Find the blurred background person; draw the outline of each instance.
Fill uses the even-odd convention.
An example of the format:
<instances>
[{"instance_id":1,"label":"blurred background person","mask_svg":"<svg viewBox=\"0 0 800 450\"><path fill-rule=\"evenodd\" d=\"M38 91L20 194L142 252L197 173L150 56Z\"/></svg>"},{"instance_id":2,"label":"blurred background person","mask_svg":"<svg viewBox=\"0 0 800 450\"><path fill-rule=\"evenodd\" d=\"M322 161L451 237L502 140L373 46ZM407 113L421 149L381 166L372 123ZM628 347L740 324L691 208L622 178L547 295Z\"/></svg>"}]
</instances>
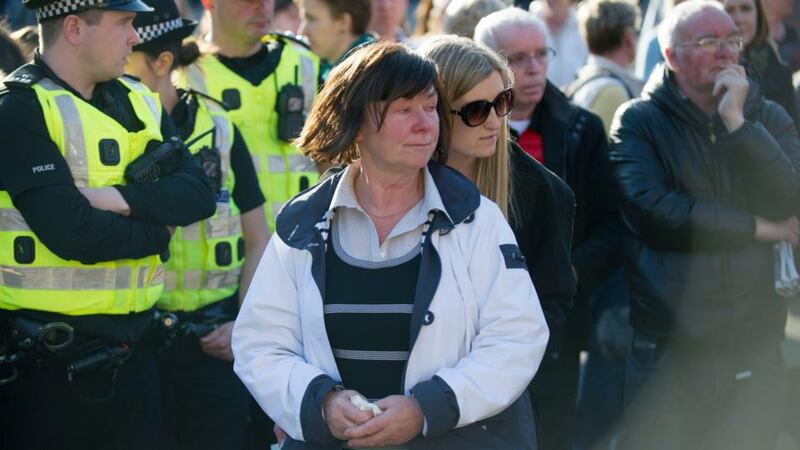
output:
<instances>
[{"instance_id":1,"label":"blurred background person","mask_svg":"<svg viewBox=\"0 0 800 450\"><path fill-rule=\"evenodd\" d=\"M323 81L327 79L330 70L338 64L350 50L358 46L375 40L374 36L366 31L371 17L371 0L303 0L302 6L303 20L300 29L300 33L308 38L312 51L321 58L320 71L320 76Z\"/></svg>"},{"instance_id":2,"label":"blurred background person","mask_svg":"<svg viewBox=\"0 0 800 450\"><path fill-rule=\"evenodd\" d=\"M777 43L781 60L788 64L793 72L800 70L800 35L795 27L789 23L794 14L794 0L764 0L763 6L769 28L770 34L776 43Z\"/></svg>"},{"instance_id":3,"label":"blurred background person","mask_svg":"<svg viewBox=\"0 0 800 450\"><path fill-rule=\"evenodd\" d=\"M758 84L750 82L738 58L744 42L735 23L717 1L690 0L675 7L661 24L659 40L667 63L648 82L640 99L625 103L615 119L611 131L611 157L623 199L622 211L634 237L620 247L632 296L631 319L634 333L626 367L625 388L626 416L622 450L734 450L773 449L783 425L789 382L781 346L787 319L787 301L776 293L773 246L780 241L798 242L800 142L791 118L778 104L763 99Z\"/></svg>"},{"instance_id":4,"label":"blurred background person","mask_svg":"<svg viewBox=\"0 0 800 450\"><path fill-rule=\"evenodd\" d=\"M288 32L292 34L298 34L302 20L302 16L299 8L294 0L275 0L273 23L273 30L280 32Z\"/></svg>"},{"instance_id":5,"label":"blurred background person","mask_svg":"<svg viewBox=\"0 0 800 450\"><path fill-rule=\"evenodd\" d=\"M624 368L632 330L629 322L630 296L618 257L607 259L607 267L614 274L592 294L589 302L591 326L588 356L583 368L578 402L574 450L595 449L607 449L618 433L623 407ZM578 21L582 36L586 39L590 52L586 66L580 69L577 79L566 88L565 92L572 102L598 115L608 131L617 108L632 98L638 97L644 84L628 70L635 59L637 43L636 35L640 12L638 6L630 0L588 0L578 8Z\"/></svg>"},{"instance_id":6,"label":"blurred background person","mask_svg":"<svg viewBox=\"0 0 800 450\"><path fill-rule=\"evenodd\" d=\"M33 59L35 51L39 45L39 35L37 27L29 25L18 29L11 33L11 37L16 41L23 53L26 62Z\"/></svg>"},{"instance_id":7,"label":"blurred background person","mask_svg":"<svg viewBox=\"0 0 800 450\"><path fill-rule=\"evenodd\" d=\"M573 81L578 69L584 65L588 55L588 49L586 43L580 34L578 27L575 8L571 0L537 0L530 3L529 8L530 12L540 19L546 24L549 35L548 40L550 46L555 50L555 54L549 61L547 73L547 78L558 87L562 87Z\"/></svg>"},{"instance_id":8,"label":"blurred background person","mask_svg":"<svg viewBox=\"0 0 800 450\"><path fill-rule=\"evenodd\" d=\"M744 49L741 54L746 66L755 70L754 76L759 83L764 97L781 105L797 124L797 112L793 96L792 73L790 68L782 61L775 48L770 32L766 14L760 0L721 0L726 12L730 15L737 27L744 41Z\"/></svg>"},{"instance_id":9,"label":"blurred background person","mask_svg":"<svg viewBox=\"0 0 800 450\"><path fill-rule=\"evenodd\" d=\"M178 326L184 331L163 340L158 356L162 411L160 450L173 450L242 448L250 405L249 394L233 372L230 339L234 319L268 239L268 232L263 210L264 200L250 154L238 129L233 124L222 103L195 92L176 88L171 81L172 70L192 63L198 55L195 43L182 47L181 41L194 31L196 22L180 16L173 0L144 0L155 11L138 14L133 24L141 38L128 57L126 72L138 77L159 96L181 139L188 142L209 130L214 130L189 148L211 181L217 201L215 215L206 220L176 229L170 242L169 259L166 263L165 289L156 306L160 310L176 315ZM190 331L205 326L205 331Z\"/></svg>"},{"instance_id":10,"label":"blurred background person","mask_svg":"<svg viewBox=\"0 0 800 450\"><path fill-rule=\"evenodd\" d=\"M448 165L458 170L477 185L483 195L498 204L510 223L535 285L549 330L553 334L561 334L576 290L576 279L571 267L571 245L574 210L574 196L569 188L561 179L523 151L509 136L507 118L513 108L513 74L503 59L487 47L476 44L470 39L452 36L433 37L420 49L421 53L435 62L442 82L442 95L452 111L448 118L451 125Z\"/></svg>"},{"instance_id":11,"label":"blurred background person","mask_svg":"<svg viewBox=\"0 0 800 450\"><path fill-rule=\"evenodd\" d=\"M475 27L481 19L491 13L507 7L506 3L502 0L454 0L449 3L444 13L443 28L443 32L447 34L454 34L460 36L471 38L474 34Z\"/></svg>"},{"instance_id":12,"label":"blurred background person","mask_svg":"<svg viewBox=\"0 0 800 450\"><path fill-rule=\"evenodd\" d=\"M318 91L319 75L319 61L304 41L281 34L271 34L275 0L203 0L210 31L201 41L205 51L195 62L179 72L179 85L223 101L229 107L229 115L240 131L253 158L261 190L267 200L264 210L270 232L274 231L274 218L287 200L316 183L319 177L317 166L297 150L294 140L302 128L306 115L310 112ZM247 437L247 448L262 449L268 441L274 441L273 425L253 401Z\"/></svg>"},{"instance_id":13,"label":"blurred background person","mask_svg":"<svg viewBox=\"0 0 800 450\"><path fill-rule=\"evenodd\" d=\"M587 60L587 64L578 71L577 78L565 88L565 93L572 102L598 115L608 131L616 109L624 102L639 95L644 82L633 76L629 69L635 59L637 42L637 31L640 10L632 0L588 0L579 7L577 16L581 34L588 44L590 55Z\"/></svg>"},{"instance_id":14,"label":"blurred background person","mask_svg":"<svg viewBox=\"0 0 800 450\"><path fill-rule=\"evenodd\" d=\"M640 31L637 49L637 54L634 73L640 79L647 81L653 69L663 58L658 41L658 29L660 21L668 14L671 9L684 0L654 0L649 2L649 6L644 18L642 28Z\"/></svg>"},{"instance_id":15,"label":"blurred background person","mask_svg":"<svg viewBox=\"0 0 800 450\"><path fill-rule=\"evenodd\" d=\"M0 22L0 74L3 78L28 61L22 49L17 40L13 38L5 22Z\"/></svg>"},{"instance_id":16,"label":"blurred background person","mask_svg":"<svg viewBox=\"0 0 800 450\"><path fill-rule=\"evenodd\" d=\"M436 35L442 33L442 29L444 17L444 12L451 0L420 0L414 10L415 25L414 32L414 36L418 38L427 35Z\"/></svg>"},{"instance_id":17,"label":"blurred background person","mask_svg":"<svg viewBox=\"0 0 800 450\"><path fill-rule=\"evenodd\" d=\"M371 0L371 17L368 29L378 34L380 40L405 42L408 39L410 31L407 27L407 18L406 16L409 5L409 0Z\"/></svg>"},{"instance_id":18,"label":"blurred background person","mask_svg":"<svg viewBox=\"0 0 800 450\"><path fill-rule=\"evenodd\" d=\"M572 445L577 397L580 352L588 346L589 324L588 301L591 294L612 272L608 261L613 259L619 233L618 199L607 154L607 142L602 121L595 115L570 103L560 90L545 77L552 52L547 46L545 24L532 14L518 8L507 8L491 14L480 21L475 30L475 42L488 46L505 57L514 75L515 102L509 121L513 134L524 151L564 180L575 194L576 206L572 245L572 263L578 279L578 291L562 334L556 329L552 334L542 366L531 386L539 422L539 448L543 450L568 448Z\"/></svg>"}]
</instances>

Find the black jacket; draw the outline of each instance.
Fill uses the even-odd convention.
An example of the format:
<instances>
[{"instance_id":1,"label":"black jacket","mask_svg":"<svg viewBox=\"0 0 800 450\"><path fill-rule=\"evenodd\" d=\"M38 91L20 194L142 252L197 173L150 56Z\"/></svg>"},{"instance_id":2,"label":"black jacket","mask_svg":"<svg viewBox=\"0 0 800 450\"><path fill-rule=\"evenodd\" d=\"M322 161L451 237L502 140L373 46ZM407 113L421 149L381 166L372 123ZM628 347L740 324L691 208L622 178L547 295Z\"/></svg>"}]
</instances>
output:
<instances>
[{"instance_id":1,"label":"black jacket","mask_svg":"<svg viewBox=\"0 0 800 450\"><path fill-rule=\"evenodd\" d=\"M572 244L572 262L579 274L579 291L584 295L610 273L608 259L613 252L619 229L618 196L615 190L611 166L608 160L606 135L601 120L594 114L570 103L557 87L548 82L543 98L534 112L529 127L542 135L544 159L544 166L564 180L573 191L576 203Z\"/></svg>"},{"instance_id":2,"label":"black jacket","mask_svg":"<svg viewBox=\"0 0 800 450\"><path fill-rule=\"evenodd\" d=\"M794 100L794 90L792 82L792 73L790 68L780 60L778 55L771 45L765 43L758 47L745 49L745 54L749 71L758 81L761 87L764 98L774 101L784 108L797 125L798 122L796 106Z\"/></svg>"},{"instance_id":3,"label":"black jacket","mask_svg":"<svg viewBox=\"0 0 800 450\"><path fill-rule=\"evenodd\" d=\"M754 240L755 215L771 219L783 219L798 213L800 143L791 118L777 104L763 99L757 83L751 83L745 108L746 123L733 133L728 133L718 114L709 117L680 93L668 69L661 67L661 77L652 76L641 99L628 102L622 106L612 127L610 155L624 200L623 216L635 236L626 247L626 270L632 293L631 321L637 331L655 337L700 338L720 342L734 342L756 336L781 335L785 323L786 307L773 290L772 246Z\"/></svg>"},{"instance_id":4,"label":"black jacket","mask_svg":"<svg viewBox=\"0 0 800 450\"><path fill-rule=\"evenodd\" d=\"M537 292L551 336L559 336L576 291L576 280L571 264L571 242L575 200L572 191L560 178L528 155L513 142L509 148L512 185L509 213L511 226L521 251L526 258L531 277Z\"/></svg>"}]
</instances>

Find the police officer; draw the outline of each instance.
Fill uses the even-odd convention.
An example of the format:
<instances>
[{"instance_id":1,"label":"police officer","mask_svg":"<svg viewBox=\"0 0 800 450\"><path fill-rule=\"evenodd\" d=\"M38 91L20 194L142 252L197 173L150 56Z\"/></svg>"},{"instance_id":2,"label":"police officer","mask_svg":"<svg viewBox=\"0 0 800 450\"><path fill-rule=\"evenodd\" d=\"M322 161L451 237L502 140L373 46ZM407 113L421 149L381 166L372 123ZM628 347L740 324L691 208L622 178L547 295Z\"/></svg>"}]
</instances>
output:
<instances>
[{"instance_id":1,"label":"police officer","mask_svg":"<svg viewBox=\"0 0 800 450\"><path fill-rule=\"evenodd\" d=\"M192 224L213 214L216 202L206 174L187 150L174 139L174 129L154 93L137 80L122 76L126 59L139 39L132 25L136 13L151 9L138 0L112 0L101 3L83 0L27 0L26 6L35 10L40 26L40 48L33 61L7 76L0 96L0 275L0 375L0 448L7 449L128 449L153 448L159 423L160 410L155 353L142 338L153 322L153 307L163 289L164 272L161 254L166 252L173 227Z\"/></svg>"},{"instance_id":2,"label":"police officer","mask_svg":"<svg viewBox=\"0 0 800 450\"><path fill-rule=\"evenodd\" d=\"M305 116L310 110L317 91L319 71L319 59L300 41L288 35L267 34L271 27L274 0L204 0L204 5L211 19L210 43L215 53L205 55L185 71L181 83L222 101L229 106L232 119L241 131L251 153L259 176L260 185L268 203L265 211L270 230L274 230L274 217L285 202L300 191L314 184L319 179L315 164L298 151L292 142L302 128Z\"/></svg>"},{"instance_id":3,"label":"police officer","mask_svg":"<svg viewBox=\"0 0 800 450\"><path fill-rule=\"evenodd\" d=\"M181 41L195 30L196 22L180 17L174 0L145 0L155 11L138 14L133 24L141 38L125 69L157 92L183 140L190 143L190 151L201 163L212 183L217 199L217 213L209 219L177 229L170 243L170 258L166 265L165 290L157 304L157 308L177 315L177 324L158 355L163 416L160 449L241 449L244 437L249 409L249 395L233 371L230 338L234 319L238 310L237 288L243 297L267 242L268 234L263 208L264 201L250 154L241 135L220 102L191 90L178 89L170 82L173 68L191 63L198 49L194 42L181 47Z\"/></svg>"}]
</instances>

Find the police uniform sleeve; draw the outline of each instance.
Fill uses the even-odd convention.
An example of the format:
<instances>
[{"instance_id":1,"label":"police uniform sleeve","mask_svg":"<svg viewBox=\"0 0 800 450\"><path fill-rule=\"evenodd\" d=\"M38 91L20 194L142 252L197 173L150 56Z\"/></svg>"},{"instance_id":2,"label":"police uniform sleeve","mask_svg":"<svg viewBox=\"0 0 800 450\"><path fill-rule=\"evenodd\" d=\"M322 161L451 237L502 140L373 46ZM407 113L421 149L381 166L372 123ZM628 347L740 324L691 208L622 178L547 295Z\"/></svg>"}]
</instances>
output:
<instances>
[{"instance_id":1,"label":"police uniform sleeve","mask_svg":"<svg viewBox=\"0 0 800 450\"><path fill-rule=\"evenodd\" d=\"M259 187L257 176L251 155L242 136L237 127L234 127L234 138L231 153L231 168L235 176L235 183L232 194L233 199L241 213L245 213L264 204L265 198Z\"/></svg>"},{"instance_id":2,"label":"police uniform sleeve","mask_svg":"<svg viewBox=\"0 0 800 450\"><path fill-rule=\"evenodd\" d=\"M129 205L132 217L149 222L175 226L186 226L204 219L214 214L216 206L216 200L205 172L187 150L183 148L180 163L174 172L153 183L121 185L115 186ZM165 113L162 117L161 132L165 139L169 136L177 136L177 131Z\"/></svg>"},{"instance_id":3,"label":"police uniform sleeve","mask_svg":"<svg viewBox=\"0 0 800 450\"><path fill-rule=\"evenodd\" d=\"M31 229L48 249L63 258L88 263L142 257L163 252L169 244L169 232L162 226L154 225L93 208L75 185L68 165L46 130L42 110L31 93L12 91L0 95L0 136L5 137L0 147L0 189L8 192L14 206L22 215Z\"/></svg>"}]
</instances>

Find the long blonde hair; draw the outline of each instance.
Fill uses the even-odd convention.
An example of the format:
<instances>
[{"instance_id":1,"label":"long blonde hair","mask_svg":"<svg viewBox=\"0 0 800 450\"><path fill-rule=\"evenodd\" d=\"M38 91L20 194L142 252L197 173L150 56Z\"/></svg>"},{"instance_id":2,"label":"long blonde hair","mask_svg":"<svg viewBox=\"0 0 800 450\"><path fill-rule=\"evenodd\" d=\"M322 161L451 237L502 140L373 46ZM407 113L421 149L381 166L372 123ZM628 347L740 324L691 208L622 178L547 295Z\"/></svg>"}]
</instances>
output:
<instances>
[{"instance_id":1,"label":"long blonde hair","mask_svg":"<svg viewBox=\"0 0 800 450\"><path fill-rule=\"evenodd\" d=\"M472 88L495 72L499 73L505 87L510 88L513 83L513 74L502 57L487 47L477 44L470 39L451 35L446 35L430 39L420 51L436 64L442 89L441 94L450 105L457 99L469 92ZM512 188L509 173L510 172L508 150L508 126L506 117L500 118L501 124L495 151L490 157L477 159L476 183L480 192L498 205L507 219L509 218L509 200ZM461 120L456 116L448 113L449 128L452 129L453 120Z\"/></svg>"}]
</instances>

